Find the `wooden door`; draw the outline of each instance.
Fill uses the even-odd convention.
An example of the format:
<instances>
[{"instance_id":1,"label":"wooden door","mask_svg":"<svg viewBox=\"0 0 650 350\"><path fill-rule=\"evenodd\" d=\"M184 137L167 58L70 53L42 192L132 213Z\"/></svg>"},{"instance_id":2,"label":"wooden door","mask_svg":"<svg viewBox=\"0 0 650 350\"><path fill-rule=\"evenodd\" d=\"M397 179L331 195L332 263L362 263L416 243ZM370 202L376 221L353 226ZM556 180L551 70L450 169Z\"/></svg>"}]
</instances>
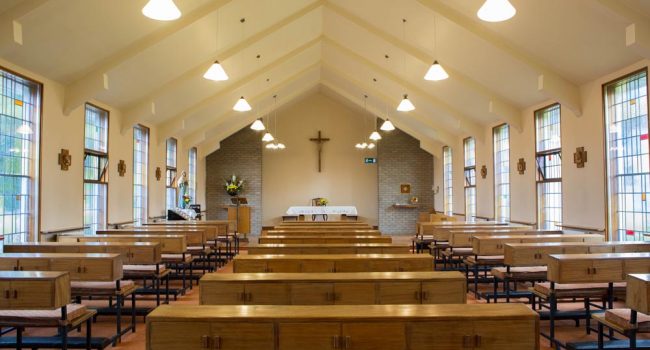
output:
<instances>
[{"instance_id":1,"label":"wooden door","mask_svg":"<svg viewBox=\"0 0 650 350\"><path fill-rule=\"evenodd\" d=\"M464 280L454 281L449 281L441 280L443 281L426 282L422 282L421 287L422 295L421 299L422 304L465 304L467 293L466 289L467 285Z\"/></svg>"},{"instance_id":2,"label":"wooden door","mask_svg":"<svg viewBox=\"0 0 650 350\"><path fill-rule=\"evenodd\" d=\"M593 272L590 276L594 282L609 282L622 281L625 279L623 273L623 261L619 260L613 260L607 259L605 260L595 260L592 262Z\"/></svg>"},{"instance_id":3,"label":"wooden door","mask_svg":"<svg viewBox=\"0 0 650 350\"><path fill-rule=\"evenodd\" d=\"M399 271L433 271L433 257L426 254L428 258L424 259L419 258L417 259L405 259L399 261Z\"/></svg>"},{"instance_id":4,"label":"wooden door","mask_svg":"<svg viewBox=\"0 0 650 350\"><path fill-rule=\"evenodd\" d=\"M421 282L385 282L383 281L378 283L378 296L379 304L421 304Z\"/></svg>"},{"instance_id":5,"label":"wooden door","mask_svg":"<svg viewBox=\"0 0 650 350\"><path fill-rule=\"evenodd\" d=\"M11 282L7 281L0 281L0 309L8 309L10 308L11 294Z\"/></svg>"},{"instance_id":6,"label":"wooden door","mask_svg":"<svg viewBox=\"0 0 650 350\"><path fill-rule=\"evenodd\" d=\"M267 262L267 267L266 272L291 273L296 273L301 272L301 260L297 259L289 259L285 260L281 259L276 260L274 259L268 259Z\"/></svg>"},{"instance_id":7,"label":"wooden door","mask_svg":"<svg viewBox=\"0 0 650 350\"><path fill-rule=\"evenodd\" d=\"M241 305L245 304L244 296L245 288L244 283L233 283L225 282L223 283L208 282L204 283L200 283L200 303L203 305Z\"/></svg>"},{"instance_id":8,"label":"wooden door","mask_svg":"<svg viewBox=\"0 0 650 350\"><path fill-rule=\"evenodd\" d=\"M313 282L315 283L292 283L289 285L290 291L290 305L329 305L334 304L334 287L333 283L324 282L320 283Z\"/></svg>"},{"instance_id":9,"label":"wooden door","mask_svg":"<svg viewBox=\"0 0 650 350\"><path fill-rule=\"evenodd\" d=\"M319 260L304 260L301 264L301 272L308 273L331 272L335 272L335 264L333 261Z\"/></svg>"},{"instance_id":10,"label":"wooden door","mask_svg":"<svg viewBox=\"0 0 650 350\"><path fill-rule=\"evenodd\" d=\"M335 304L340 305L352 305L377 304L376 289L375 282L334 282Z\"/></svg>"},{"instance_id":11,"label":"wooden door","mask_svg":"<svg viewBox=\"0 0 650 350\"><path fill-rule=\"evenodd\" d=\"M82 274L80 269L81 265L80 259L74 258L65 258L67 259L60 258L50 260L50 267L52 271L68 271L70 275L70 281L77 281L82 280Z\"/></svg>"},{"instance_id":12,"label":"wooden door","mask_svg":"<svg viewBox=\"0 0 650 350\"><path fill-rule=\"evenodd\" d=\"M0 258L0 270L3 271L12 271L17 270L18 266L18 259L12 258Z\"/></svg>"},{"instance_id":13,"label":"wooden door","mask_svg":"<svg viewBox=\"0 0 650 350\"><path fill-rule=\"evenodd\" d=\"M336 272L369 272L369 261L366 259L350 259L348 260L336 260L335 266Z\"/></svg>"},{"instance_id":14,"label":"wooden door","mask_svg":"<svg viewBox=\"0 0 650 350\"><path fill-rule=\"evenodd\" d=\"M17 308L21 309L30 308L37 308L42 309L44 306L49 305L53 307L54 297L54 284L50 281L37 281L39 280L25 281L16 280L11 282L11 287L10 304L12 308Z\"/></svg>"},{"instance_id":15,"label":"wooden door","mask_svg":"<svg viewBox=\"0 0 650 350\"><path fill-rule=\"evenodd\" d=\"M474 349L489 350L501 350L505 349L512 350L526 350L538 348L539 334L536 333L535 321L531 320L499 320L498 322L486 320L484 321L476 321L472 322L474 327L475 343Z\"/></svg>"},{"instance_id":16,"label":"wooden door","mask_svg":"<svg viewBox=\"0 0 650 350\"><path fill-rule=\"evenodd\" d=\"M82 259L81 263L83 275L84 280L89 281L104 281L108 278L113 275L113 260L109 259Z\"/></svg>"},{"instance_id":17,"label":"wooden door","mask_svg":"<svg viewBox=\"0 0 650 350\"><path fill-rule=\"evenodd\" d=\"M464 347L464 342L470 341L473 334L473 328L470 322L466 320L462 321L455 321L414 322L410 322L408 327L410 336L409 342L411 350L443 350L471 348L471 345ZM534 349L532 346L530 349Z\"/></svg>"},{"instance_id":18,"label":"wooden door","mask_svg":"<svg viewBox=\"0 0 650 350\"><path fill-rule=\"evenodd\" d=\"M148 337L150 341L150 346L147 350L206 350L207 341L211 334L211 330L210 323L206 322L151 322L149 329L150 333Z\"/></svg>"},{"instance_id":19,"label":"wooden door","mask_svg":"<svg viewBox=\"0 0 650 350\"><path fill-rule=\"evenodd\" d=\"M38 258L36 259L20 259L18 263L19 269L21 271L50 271L50 263L49 259L45 258Z\"/></svg>"},{"instance_id":20,"label":"wooden door","mask_svg":"<svg viewBox=\"0 0 650 350\"><path fill-rule=\"evenodd\" d=\"M247 272L255 273L259 273L266 272L267 264L266 266L266 261L262 260L234 260L233 272L238 273L249 273Z\"/></svg>"},{"instance_id":21,"label":"wooden door","mask_svg":"<svg viewBox=\"0 0 650 350\"><path fill-rule=\"evenodd\" d=\"M289 305L289 288L288 284L281 282L245 283L245 292L247 296L246 301L247 305Z\"/></svg>"},{"instance_id":22,"label":"wooden door","mask_svg":"<svg viewBox=\"0 0 650 350\"><path fill-rule=\"evenodd\" d=\"M278 336L279 350L328 350L341 348L338 343L341 333L341 327L339 323L335 322L310 322L306 323L280 323L278 327Z\"/></svg>"},{"instance_id":23,"label":"wooden door","mask_svg":"<svg viewBox=\"0 0 650 350\"><path fill-rule=\"evenodd\" d=\"M373 259L368 261L368 272L396 272L400 271L400 262L395 259Z\"/></svg>"},{"instance_id":24,"label":"wooden door","mask_svg":"<svg viewBox=\"0 0 650 350\"><path fill-rule=\"evenodd\" d=\"M211 323L211 332L213 345L213 349L228 350L249 350L270 349L274 349L274 326L272 322L254 323L248 323L239 322L235 323Z\"/></svg>"},{"instance_id":25,"label":"wooden door","mask_svg":"<svg viewBox=\"0 0 650 350\"><path fill-rule=\"evenodd\" d=\"M406 327L405 323L399 322L351 322L342 324L342 332L344 349L351 350L373 350L377 349L388 350L407 350L406 333Z\"/></svg>"}]
</instances>

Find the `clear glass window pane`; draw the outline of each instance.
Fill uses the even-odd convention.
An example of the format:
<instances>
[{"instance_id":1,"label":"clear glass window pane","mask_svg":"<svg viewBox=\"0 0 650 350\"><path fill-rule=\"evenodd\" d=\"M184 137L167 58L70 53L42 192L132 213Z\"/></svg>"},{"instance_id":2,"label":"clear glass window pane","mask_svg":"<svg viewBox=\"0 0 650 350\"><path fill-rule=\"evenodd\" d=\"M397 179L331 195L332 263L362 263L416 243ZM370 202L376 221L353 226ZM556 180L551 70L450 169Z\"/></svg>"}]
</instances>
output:
<instances>
[{"instance_id":1,"label":"clear glass window pane","mask_svg":"<svg viewBox=\"0 0 650 350\"><path fill-rule=\"evenodd\" d=\"M494 155L494 174L495 218L498 221L510 221L510 182L509 135L509 126L505 124L494 128L493 133Z\"/></svg>"},{"instance_id":2,"label":"clear glass window pane","mask_svg":"<svg viewBox=\"0 0 650 350\"><path fill-rule=\"evenodd\" d=\"M561 140L561 108L558 103L535 112L536 140L536 170L537 192L538 226L542 229L557 229L562 222L562 178L561 169L562 163Z\"/></svg>"},{"instance_id":3,"label":"clear glass window pane","mask_svg":"<svg viewBox=\"0 0 650 350\"><path fill-rule=\"evenodd\" d=\"M148 171L149 129L139 125L134 127L133 154L134 163L133 182L133 217L137 225L147 221L148 217L148 183L147 181Z\"/></svg>"},{"instance_id":4,"label":"clear glass window pane","mask_svg":"<svg viewBox=\"0 0 650 350\"><path fill-rule=\"evenodd\" d=\"M443 193L444 209L445 214L451 216L453 215L453 181L452 170L453 172L452 163L452 151L450 147L446 146L443 149L443 185L444 189Z\"/></svg>"}]
</instances>

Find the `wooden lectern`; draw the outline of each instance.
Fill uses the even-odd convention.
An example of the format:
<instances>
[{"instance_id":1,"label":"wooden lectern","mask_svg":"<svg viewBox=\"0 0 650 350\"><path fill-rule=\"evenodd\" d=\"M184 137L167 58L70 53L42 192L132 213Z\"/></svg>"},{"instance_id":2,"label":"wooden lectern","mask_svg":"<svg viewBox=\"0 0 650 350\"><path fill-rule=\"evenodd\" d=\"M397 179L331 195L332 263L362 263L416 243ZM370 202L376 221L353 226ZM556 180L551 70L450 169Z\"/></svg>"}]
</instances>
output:
<instances>
[{"instance_id":1,"label":"wooden lectern","mask_svg":"<svg viewBox=\"0 0 650 350\"><path fill-rule=\"evenodd\" d=\"M236 232L240 234L248 235L250 232L250 207L245 205L247 202L246 198L235 197L230 199L234 205L228 207L228 221L236 221Z\"/></svg>"}]
</instances>

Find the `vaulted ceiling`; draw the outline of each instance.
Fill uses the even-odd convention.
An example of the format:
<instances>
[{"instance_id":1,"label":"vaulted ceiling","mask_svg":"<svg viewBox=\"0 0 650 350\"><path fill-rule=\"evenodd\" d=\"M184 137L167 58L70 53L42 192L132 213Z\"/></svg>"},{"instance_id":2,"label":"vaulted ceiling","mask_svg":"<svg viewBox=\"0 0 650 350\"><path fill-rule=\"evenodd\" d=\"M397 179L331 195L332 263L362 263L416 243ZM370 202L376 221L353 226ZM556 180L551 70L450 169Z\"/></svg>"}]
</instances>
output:
<instances>
[{"instance_id":1,"label":"vaulted ceiling","mask_svg":"<svg viewBox=\"0 0 650 350\"><path fill-rule=\"evenodd\" d=\"M389 116L400 127L427 144L434 142L446 143L470 135L481 138L483 127L506 121L517 129L521 128L521 109L552 98L581 114L579 85L650 56L650 0L510 0L517 9L516 17L501 23L482 22L475 14L484 0L174 0L184 15L174 22L159 22L142 16L141 9L148 0L1 0L0 5L0 57L65 85L65 114L94 98L122 110L125 131L138 121L159 127L161 140L172 135L184 140L185 147L198 146L207 152L217 148L220 141L262 115L318 90L357 106L366 93L370 110L381 117ZM441 61L451 78L437 82L424 81L423 76L434 59ZM231 78L222 82L207 81L201 76L217 58ZM407 113L395 112L395 107L406 92L418 109ZM235 113L231 107L242 94L252 104L253 112ZM272 101L277 93L278 103Z\"/></svg>"}]
</instances>

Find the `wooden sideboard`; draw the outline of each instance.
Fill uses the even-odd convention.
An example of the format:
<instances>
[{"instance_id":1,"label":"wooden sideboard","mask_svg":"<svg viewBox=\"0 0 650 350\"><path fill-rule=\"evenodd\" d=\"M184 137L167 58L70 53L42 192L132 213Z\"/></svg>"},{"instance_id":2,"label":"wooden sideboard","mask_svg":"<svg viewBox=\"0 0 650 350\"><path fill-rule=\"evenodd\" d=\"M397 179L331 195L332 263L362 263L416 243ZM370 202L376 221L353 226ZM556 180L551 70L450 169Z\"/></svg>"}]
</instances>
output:
<instances>
[{"instance_id":1,"label":"wooden sideboard","mask_svg":"<svg viewBox=\"0 0 650 350\"><path fill-rule=\"evenodd\" d=\"M455 271L443 272L372 272L338 273L245 273L232 274L214 273L204 275L200 281L200 303L208 305L347 305L372 304L464 304L466 300L466 280L463 274Z\"/></svg>"},{"instance_id":2,"label":"wooden sideboard","mask_svg":"<svg viewBox=\"0 0 650 350\"><path fill-rule=\"evenodd\" d=\"M391 243L393 239L389 236L263 236L259 238L259 244L323 244L340 243L338 244L347 243Z\"/></svg>"},{"instance_id":3,"label":"wooden sideboard","mask_svg":"<svg viewBox=\"0 0 650 350\"><path fill-rule=\"evenodd\" d=\"M548 268L547 276L549 281L559 283L604 283L625 281L626 275L633 273L650 273L650 253L601 253L599 254L567 254L549 255Z\"/></svg>"},{"instance_id":4,"label":"wooden sideboard","mask_svg":"<svg viewBox=\"0 0 650 350\"><path fill-rule=\"evenodd\" d=\"M267 349L272 350L337 349L428 350L441 349L534 350L539 348L539 315L523 304L475 304L467 305L449 304L441 305L286 306L279 305L257 306L216 306L166 305L159 307L147 316L147 350L170 350L227 349L252 350Z\"/></svg>"},{"instance_id":5,"label":"wooden sideboard","mask_svg":"<svg viewBox=\"0 0 650 350\"><path fill-rule=\"evenodd\" d=\"M0 270L7 271L68 271L71 281L115 281L123 278L122 261L120 254L113 254L91 253L86 254L80 253L5 253L0 256Z\"/></svg>"},{"instance_id":6,"label":"wooden sideboard","mask_svg":"<svg viewBox=\"0 0 650 350\"><path fill-rule=\"evenodd\" d=\"M433 257L428 254L312 254L308 255L239 255L234 258L234 273L251 272L288 272L292 273L301 272L390 272L413 271L433 271Z\"/></svg>"},{"instance_id":7,"label":"wooden sideboard","mask_svg":"<svg viewBox=\"0 0 650 350\"><path fill-rule=\"evenodd\" d=\"M641 252L650 252L650 242L642 242L624 241L622 242L561 242L539 243L513 243L505 244L504 249L504 263L509 266L542 266L547 265L550 254L583 254L606 253Z\"/></svg>"},{"instance_id":8,"label":"wooden sideboard","mask_svg":"<svg viewBox=\"0 0 650 350\"><path fill-rule=\"evenodd\" d=\"M248 246L248 255L271 254L404 254L410 252L410 245L401 245L389 243L371 243L369 244L265 244L254 246Z\"/></svg>"},{"instance_id":9,"label":"wooden sideboard","mask_svg":"<svg viewBox=\"0 0 650 350\"><path fill-rule=\"evenodd\" d=\"M67 305L71 299L70 276L67 272L57 271L0 271L0 289L3 293L0 297L0 309L5 310L46 309L56 309Z\"/></svg>"},{"instance_id":10,"label":"wooden sideboard","mask_svg":"<svg viewBox=\"0 0 650 350\"><path fill-rule=\"evenodd\" d=\"M156 264L161 262L161 247L159 243L143 242L25 242L23 243L13 243L4 245L4 252L9 253L116 253L121 255L124 264Z\"/></svg>"}]
</instances>

